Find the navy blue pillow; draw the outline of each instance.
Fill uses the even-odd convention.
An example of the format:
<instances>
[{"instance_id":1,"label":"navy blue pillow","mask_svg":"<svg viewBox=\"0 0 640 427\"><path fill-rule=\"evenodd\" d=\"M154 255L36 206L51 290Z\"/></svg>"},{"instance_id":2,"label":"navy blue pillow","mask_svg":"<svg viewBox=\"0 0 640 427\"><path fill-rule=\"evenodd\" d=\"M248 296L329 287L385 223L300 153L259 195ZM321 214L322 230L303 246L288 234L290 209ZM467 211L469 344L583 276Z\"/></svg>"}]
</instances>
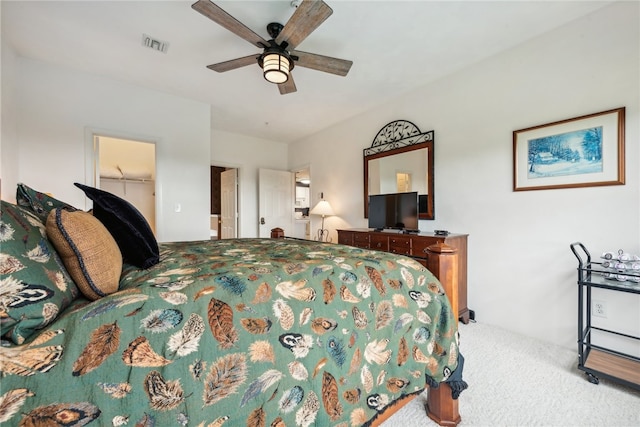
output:
<instances>
[{"instance_id":1,"label":"navy blue pillow","mask_svg":"<svg viewBox=\"0 0 640 427\"><path fill-rule=\"evenodd\" d=\"M128 263L144 269L151 267L159 262L159 250L157 241L148 223L140 211L127 201L109 192L77 183L73 184L83 190L86 196L93 201L93 215L102 222L109 231L117 243L123 256L124 261Z\"/></svg>"}]
</instances>

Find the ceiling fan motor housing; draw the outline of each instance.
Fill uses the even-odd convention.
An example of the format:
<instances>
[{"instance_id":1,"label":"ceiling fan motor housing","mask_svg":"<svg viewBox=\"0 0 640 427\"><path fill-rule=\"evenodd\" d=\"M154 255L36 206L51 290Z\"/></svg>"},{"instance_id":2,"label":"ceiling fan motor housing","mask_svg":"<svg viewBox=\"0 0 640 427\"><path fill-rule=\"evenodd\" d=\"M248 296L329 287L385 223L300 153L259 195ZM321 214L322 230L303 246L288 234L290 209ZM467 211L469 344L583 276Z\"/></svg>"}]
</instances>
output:
<instances>
[{"instance_id":1,"label":"ceiling fan motor housing","mask_svg":"<svg viewBox=\"0 0 640 427\"><path fill-rule=\"evenodd\" d=\"M273 22L268 24L266 28L268 33L272 39L276 39L284 27L281 23Z\"/></svg>"}]
</instances>

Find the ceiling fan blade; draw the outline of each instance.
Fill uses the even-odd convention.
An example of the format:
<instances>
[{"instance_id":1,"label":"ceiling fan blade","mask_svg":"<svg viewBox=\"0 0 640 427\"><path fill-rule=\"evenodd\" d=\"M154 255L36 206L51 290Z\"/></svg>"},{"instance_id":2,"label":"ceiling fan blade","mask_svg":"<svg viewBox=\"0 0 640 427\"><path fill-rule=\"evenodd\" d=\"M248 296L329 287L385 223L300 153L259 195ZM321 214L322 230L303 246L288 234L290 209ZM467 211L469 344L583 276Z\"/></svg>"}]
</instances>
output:
<instances>
[{"instance_id":1,"label":"ceiling fan blade","mask_svg":"<svg viewBox=\"0 0 640 427\"><path fill-rule=\"evenodd\" d=\"M296 92L297 90L292 74L289 74L289 78L288 79L285 83L279 84L278 83L278 88L280 92L281 95L285 95L287 94Z\"/></svg>"},{"instance_id":2,"label":"ceiling fan blade","mask_svg":"<svg viewBox=\"0 0 640 427\"><path fill-rule=\"evenodd\" d=\"M350 69L353 63L352 61L335 58L301 51L291 51L290 54L299 58L295 61L295 65L316 70L330 73L342 76L346 76Z\"/></svg>"},{"instance_id":3,"label":"ceiling fan blade","mask_svg":"<svg viewBox=\"0 0 640 427\"><path fill-rule=\"evenodd\" d=\"M221 8L209 0L198 0L196 3L192 4L192 8L228 30L256 46L260 48L264 48L270 44L259 35L254 32L239 21L230 15Z\"/></svg>"},{"instance_id":4,"label":"ceiling fan blade","mask_svg":"<svg viewBox=\"0 0 640 427\"><path fill-rule=\"evenodd\" d=\"M333 10L325 3L321 0L303 0L275 40L279 46L285 40L288 44L287 49L293 49L297 46L332 14Z\"/></svg>"},{"instance_id":5,"label":"ceiling fan blade","mask_svg":"<svg viewBox=\"0 0 640 427\"><path fill-rule=\"evenodd\" d=\"M257 54L247 56L231 60L210 65L206 67L217 72L224 72L232 70L243 67L249 65L257 64L257 59L261 55Z\"/></svg>"}]
</instances>

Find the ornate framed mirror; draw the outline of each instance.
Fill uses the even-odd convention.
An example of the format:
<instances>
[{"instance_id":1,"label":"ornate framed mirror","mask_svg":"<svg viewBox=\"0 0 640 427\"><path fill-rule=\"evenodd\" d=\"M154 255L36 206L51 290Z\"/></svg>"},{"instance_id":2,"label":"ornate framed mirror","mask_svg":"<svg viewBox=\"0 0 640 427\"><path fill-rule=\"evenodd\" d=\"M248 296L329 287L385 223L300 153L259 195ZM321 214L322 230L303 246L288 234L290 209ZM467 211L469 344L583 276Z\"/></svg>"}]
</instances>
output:
<instances>
[{"instance_id":1,"label":"ornate framed mirror","mask_svg":"<svg viewBox=\"0 0 640 427\"><path fill-rule=\"evenodd\" d=\"M417 191L419 199L419 219L431 220L435 219L434 200L434 130L422 133L413 123L403 120L397 120L386 125L379 131L369 148L364 149L364 217L368 219L368 202L369 195Z\"/></svg>"}]
</instances>

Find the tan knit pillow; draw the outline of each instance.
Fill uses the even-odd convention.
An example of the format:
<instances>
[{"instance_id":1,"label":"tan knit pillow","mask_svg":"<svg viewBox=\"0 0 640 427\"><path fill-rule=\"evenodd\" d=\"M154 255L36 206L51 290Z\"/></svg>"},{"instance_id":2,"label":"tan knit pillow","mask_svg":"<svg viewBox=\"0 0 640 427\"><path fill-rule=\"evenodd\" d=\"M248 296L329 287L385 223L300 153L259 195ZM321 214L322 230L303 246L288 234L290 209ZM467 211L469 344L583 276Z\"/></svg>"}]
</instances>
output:
<instances>
[{"instance_id":1,"label":"tan knit pillow","mask_svg":"<svg viewBox=\"0 0 640 427\"><path fill-rule=\"evenodd\" d=\"M59 208L51 210L47 218L46 227L47 236L56 249L69 273L84 296L92 301L117 291L123 263L120 250L114 239L104 225L96 218L87 212L79 211L70 211Z\"/></svg>"}]
</instances>

